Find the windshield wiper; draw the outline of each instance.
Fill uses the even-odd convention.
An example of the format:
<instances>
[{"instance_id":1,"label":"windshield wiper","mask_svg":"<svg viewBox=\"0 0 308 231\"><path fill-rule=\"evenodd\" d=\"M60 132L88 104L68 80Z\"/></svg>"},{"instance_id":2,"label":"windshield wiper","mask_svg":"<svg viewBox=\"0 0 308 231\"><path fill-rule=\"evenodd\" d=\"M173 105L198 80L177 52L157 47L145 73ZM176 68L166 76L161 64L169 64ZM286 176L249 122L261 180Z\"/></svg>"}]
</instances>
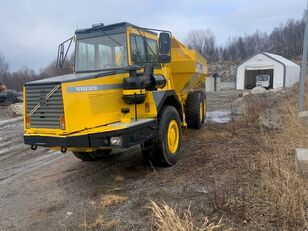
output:
<instances>
[{"instance_id":1,"label":"windshield wiper","mask_svg":"<svg viewBox=\"0 0 308 231\"><path fill-rule=\"evenodd\" d=\"M127 48L126 47L126 46L122 44L113 38L103 30L101 30L105 36L106 36L114 42L121 47Z\"/></svg>"},{"instance_id":2,"label":"windshield wiper","mask_svg":"<svg viewBox=\"0 0 308 231\"><path fill-rule=\"evenodd\" d=\"M124 72L125 72L125 68L123 67L119 68L117 68L112 70L112 69L99 72L100 73L95 74L95 78L100 77L102 74L107 75L105 74L111 75L119 73L119 71Z\"/></svg>"}]
</instances>

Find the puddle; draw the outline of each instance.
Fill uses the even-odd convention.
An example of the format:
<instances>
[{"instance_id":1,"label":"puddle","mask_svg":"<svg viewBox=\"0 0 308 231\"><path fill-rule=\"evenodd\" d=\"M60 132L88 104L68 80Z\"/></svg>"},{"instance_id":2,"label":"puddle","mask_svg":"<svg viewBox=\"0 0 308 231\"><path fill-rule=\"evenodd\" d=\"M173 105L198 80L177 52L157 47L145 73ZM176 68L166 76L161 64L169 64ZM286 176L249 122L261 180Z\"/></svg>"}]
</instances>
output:
<instances>
[{"instance_id":1,"label":"puddle","mask_svg":"<svg viewBox=\"0 0 308 231\"><path fill-rule=\"evenodd\" d=\"M207 112L206 117L206 122L213 123L227 123L231 121L231 111L229 110L223 110L219 111L215 111Z\"/></svg>"}]
</instances>

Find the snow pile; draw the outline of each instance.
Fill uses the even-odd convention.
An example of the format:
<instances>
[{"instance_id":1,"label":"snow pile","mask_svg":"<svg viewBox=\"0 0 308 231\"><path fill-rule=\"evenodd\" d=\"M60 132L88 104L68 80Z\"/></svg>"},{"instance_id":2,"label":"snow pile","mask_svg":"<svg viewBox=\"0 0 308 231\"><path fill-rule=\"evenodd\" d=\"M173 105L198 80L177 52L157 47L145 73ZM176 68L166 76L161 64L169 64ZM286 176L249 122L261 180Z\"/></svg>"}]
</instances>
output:
<instances>
[{"instance_id":1,"label":"snow pile","mask_svg":"<svg viewBox=\"0 0 308 231\"><path fill-rule=\"evenodd\" d=\"M253 88L251 91L252 94L261 94L266 93L269 91L264 88L260 86L257 87Z\"/></svg>"},{"instance_id":2,"label":"snow pile","mask_svg":"<svg viewBox=\"0 0 308 231\"><path fill-rule=\"evenodd\" d=\"M245 91L247 92L244 92L242 96L244 97L251 94L249 93L251 92Z\"/></svg>"},{"instance_id":3,"label":"snow pile","mask_svg":"<svg viewBox=\"0 0 308 231\"><path fill-rule=\"evenodd\" d=\"M4 120L0 120L0 126L2 126L6 125L11 124L22 121L24 119L21 117L17 117L15 118Z\"/></svg>"},{"instance_id":4,"label":"snow pile","mask_svg":"<svg viewBox=\"0 0 308 231\"><path fill-rule=\"evenodd\" d=\"M23 103L15 103L17 104L13 104L9 106L8 105L8 110L9 114L17 116L22 116L23 114Z\"/></svg>"}]
</instances>

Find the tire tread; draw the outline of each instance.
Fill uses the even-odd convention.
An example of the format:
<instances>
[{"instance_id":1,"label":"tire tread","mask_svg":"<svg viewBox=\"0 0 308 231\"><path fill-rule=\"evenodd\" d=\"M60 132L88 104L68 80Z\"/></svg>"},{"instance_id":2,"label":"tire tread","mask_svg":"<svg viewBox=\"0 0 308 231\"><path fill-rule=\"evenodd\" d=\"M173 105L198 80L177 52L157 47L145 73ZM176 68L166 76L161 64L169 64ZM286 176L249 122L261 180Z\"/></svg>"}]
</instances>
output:
<instances>
[{"instance_id":1,"label":"tire tread","mask_svg":"<svg viewBox=\"0 0 308 231\"><path fill-rule=\"evenodd\" d=\"M200 91L193 91L188 94L186 103L185 108L186 121L189 128L196 129L200 129L202 125L202 123L199 117L200 117L200 101L203 99L202 94Z\"/></svg>"}]
</instances>

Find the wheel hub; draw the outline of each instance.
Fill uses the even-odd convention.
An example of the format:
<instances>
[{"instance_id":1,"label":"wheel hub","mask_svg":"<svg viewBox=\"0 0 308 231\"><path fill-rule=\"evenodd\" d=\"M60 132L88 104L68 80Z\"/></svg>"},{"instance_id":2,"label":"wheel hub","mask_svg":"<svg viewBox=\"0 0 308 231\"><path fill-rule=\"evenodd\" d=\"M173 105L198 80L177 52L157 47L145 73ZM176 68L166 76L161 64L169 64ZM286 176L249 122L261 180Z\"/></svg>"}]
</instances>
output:
<instances>
[{"instance_id":1,"label":"wheel hub","mask_svg":"<svg viewBox=\"0 0 308 231\"><path fill-rule=\"evenodd\" d=\"M168 144L169 151L174 154L177 151L179 142L179 128L177 122L174 120L172 120L169 124L168 128L168 132L167 136Z\"/></svg>"}]
</instances>

